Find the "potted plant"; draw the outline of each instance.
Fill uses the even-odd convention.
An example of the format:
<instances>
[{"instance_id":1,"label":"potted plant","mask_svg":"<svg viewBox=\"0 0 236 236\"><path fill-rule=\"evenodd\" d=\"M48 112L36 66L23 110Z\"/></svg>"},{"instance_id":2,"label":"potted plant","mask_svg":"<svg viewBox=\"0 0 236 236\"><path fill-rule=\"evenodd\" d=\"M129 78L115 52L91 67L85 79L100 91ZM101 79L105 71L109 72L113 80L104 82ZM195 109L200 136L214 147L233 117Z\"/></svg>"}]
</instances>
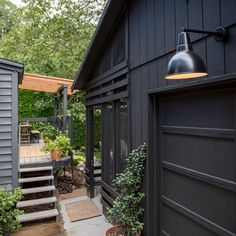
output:
<instances>
[{"instance_id":1,"label":"potted plant","mask_svg":"<svg viewBox=\"0 0 236 236\"><path fill-rule=\"evenodd\" d=\"M141 220L141 217L144 210L140 205L140 203L144 195L140 190L144 173L144 162L146 158L146 144L140 146L136 149L131 152L127 160L127 164L126 167L122 173L118 175L113 182L113 187L119 194L113 203L113 207L108 210L108 222L115 225L106 231L106 236L137 236L141 235L141 231L144 225Z\"/></svg>"},{"instance_id":2,"label":"potted plant","mask_svg":"<svg viewBox=\"0 0 236 236\"><path fill-rule=\"evenodd\" d=\"M56 138L58 131L58 129L53 126L49 124L46 124L45 126L40 129L41 133L41 134L44 138L45 139L46 137L50 139L50 140L54 140Z\"/></svg>"},{"instance_id":3,"label":"potted plant","mask_svg":"<svg viewBox=\"0 0 236 236\"><path fill-rule=\"evenodd\" d=\"M42 151L48 152L52 152L51 153L52 160L58 160L62 157L64 157L68 155L69 151L73 150L72 149L70 145L70 138L65 134L59 134L61 135L57 136L55 140L51 140L47 143L45 143L42 149Z\"/></svg>"},{"instance_id":4,"label":"potted plant","mask_svg":"<svg viewBox=\"0 0 236 236\"><path fill-rule=\"evenodd\" d=\"M72 152L72 148L70 144L70 139L67 134L61 133L60 135L56 137L55 142L54 140L57 149L59 150L61 157L66 157L71 150Z\"/></svg>"},{"instance_id":5,"label":"potted plant","mask_svg":"<svg viewBox=\"0 0 236 236\"><path fill-rule=\"evenodd\" d=\"M3 189L0 189L0 235L6 235L6 236L20 228L20 223L17 219L17 215L18 216L24 213L20 210L15 208L16 203L21 200L22 196L22 192L20 188L16 188L13 192L8 192Z\"/></svg>"}]
</instances>

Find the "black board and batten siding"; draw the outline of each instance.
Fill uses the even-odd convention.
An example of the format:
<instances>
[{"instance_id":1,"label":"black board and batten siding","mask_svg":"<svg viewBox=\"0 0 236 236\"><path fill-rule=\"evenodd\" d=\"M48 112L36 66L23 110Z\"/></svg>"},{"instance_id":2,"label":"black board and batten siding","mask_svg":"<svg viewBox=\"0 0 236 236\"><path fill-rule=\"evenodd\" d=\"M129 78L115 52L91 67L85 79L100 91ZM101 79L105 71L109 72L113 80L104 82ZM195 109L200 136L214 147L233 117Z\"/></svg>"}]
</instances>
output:
<instances>
[{"instance_id":1,"label":"black board and batten siding","mask_svg":"<svg viewBox=\"0 0 236 236\"><path fill-rule=\"evenodd\" d=\"M0 62L0 188L3 188L9 191L18 186L18 165L19 161L18 152L18 84L22 77L23 65L13 62L6 61L1 59Z\"/></svg>"},{"instance_id":2,"label":"black board and batten siding","mask_svg":"<svg viewBox=\"0 0 236 236\"><path fill-rule=\"evenodd\" d=\"M128 87L128 69L127 38L128 32L127 15L123 12L118 20L119 24L113 29L113 36L107 40L106 45L93 68L93 72L86 86L87 126L87 144L86 177L86 182L89 187L90 196L94 196L94 186L101 183L101 198L104 208L112 206L113 200L117 194L112 188L112 181L116 174L120 172L124 165L124 158L120 158L121 148L119 147L121 142L126 145L129 143L127 123L127 100L129 92ZM93 147L94 145L94 112L97 108L101 110L102 122L101 126L102 132L102 161L101 165L102 171L101 182L97 183L96 178L94 163Z\"/></svg>"},{"instance_id":3,"label":"black board and batten siding","mask_svg":"<svg viewBox=\"0 0 236 236\"><path fill-rule=\"evenodd\" d=\"M179 177L177 184L186 184L183 188L173 194L183 194L194 181L175 173L179 171L168 171L164 167L164 177L159 176L163 171L160 167L164 165L159 160L159 153L164 162L167 157L165 148L161 154L157 141L160 134L158 129L160 125L158 115L161 108L153 104L159 95L158 91L176 89L189 85L197 88L198 83L232 79L236 79L236 1L232 0L203 0L190 1L182 0L141 0L137 1L129 1L129 47L130 79L131 127L132 149L144 142L148 142L149 152L149 157L147 162L144 189L146 194L145 209L145 215L146 235L185 235L183 232L177 232L175 226L186 225L186 218L194 219L188 215L183 218L183 212L177 211L175 207L164 208L160 206L160 196L168 190L159 189L159 185L174 191L175 187L172 183L175 178L171 179L169 175ZM225 182L232 181L233 188L229 190L218 189L213 190L213 186L207 185L204 181L196 183L192 191L204 191L208 188L208 194L215 195L217 200L212 201L211 207L215 208L223 202L228 200L229 205L215 212L215 217L207 217L203 212L199 212L195 222L202 217L204 220L185 228L191 231L185 234L188 235L236 235L236 196L235 192L236 178L235 170L236 162L235 146L229 151L225 145L226 140L223 138L217 142L219 150L225 150L225 155L222 151L221 156L231 167L222 168L221 172L232 172L231 178L223 178ZM217 43L212 36L194 34L190 34L194 50L205 61L209 74L208 78L183 81L169 81L164 79L168 61L175 52L177 36L182 27L214 31L220 25L228 28L230 32L230 40L226 43ZM214 160L215 153L211 153L206 147L200 146L199 150L203 150L214 158L200 164L205 165L212 165L212 169L220 169L220 164ZM175 150L180 145L185 146L189 145L183 141L183 137L178 135L176 140L166 144L168 148ZM213 179L220 177L210 169L202 173L210 175ZM222 91L222 98L219 103L217 116L225 111L220 106L225 96ZM216 225L209 224L206 231L199 232L209 219ZM197 132L190 127L188 131L189 135L183 136L189 139ZM209 138L202 138L200 142L206 141L210 148L213 141ZM209 101L208 112L205 119L210 121L211 105ZM227 223L221 224L219 218L227 212L225 216ZM168 226L158 220L163 217L170 221ZM182 112L177 110L169 110L169 115L175 117L175 113ZM177 162L180 154L173 151L172 156ZM198 206L206 206L208 201L199 200ZM188 152L190 160L194 163L196 156ZM234 134L230 142L235 143L234 126L231 131ZM198 141L193 140L189 146L199 145ZM206 99L211 99L212 104L216 97L209 95ZM235 113L227 113L231 118L235 120ZM182 206L195 212L188 204L188 208L183 202ZM181 168L185 168L187 163L180 163ZM146 116L148 105L150 118ZM191 102L186 99L182 106ZM189 196L189 199L183 199L190 202L193 196ZM192 167L192 172L196 171L197 166ZM219 231L220 226L226 231ZM197 112L207 112L206 109ZM202 124L197 124L201 127L195 129L201 129ZM157 131L153 133L153 126ZM175 202L182 203L174 198ZM180 221L175 224L176 218ZM199 156L204 154L196 152ZM227 122L226 118L221 122ZM200 94L197 99L201 99ZM215 129L219 128L216 124Z\"/></svg>"},{"instance_id":4,"label":"black board and batten siding","mask_svg":"<svg viewBox=\"0 0 236 236\"><path fill-rule=\"evenodd\" d=\"M90 51L76 83L87 91L88 104L97 104L108 99L101 94L108 91L89 73L84 73L90 62L94 62L93 56L100 44L100 49L106 53L108 43L104 40L100 41L101 35L107 35L106 40L115 41L114 30L122 20L126 19L127 33L126 37L128 42L124 68L127 81L127 96L129 108L129 119L130 149L134 149L145 141L148 145L148 157L146 162L143 189L145 193L144 205L144 235L151 236L167 235L178 236L210 236L217 235L236 236L236 136L236 82L236 0L128 0L124 1L110 1L102 22L99 26L102 32L97 31L93 43L97 48L90 47ZM215 41L213 36L198 34L190 34L194 50L205 62L208 72L208 77L195 79L170 81L165 79L167 64L175 52L178 33L184 27L202 30L214 31L219 26L227 27L230 33L229 41L225 43L219 43ZM106 181L102 184L108 191L107 201L113 202L110 196L115 194ZM97 83L97 91L88 91L92 82ZM110 17L121 19L109 24ZM109 130L104 130L103 137L109 134ZM88 98L90 93L100 97ZM101 53L99 60L105 60ZM118 72L114 72L113 80ZM105 156L103 162L108 161ZM116 85L111 84L109 89Z\"/></svg>"}]
</instances>

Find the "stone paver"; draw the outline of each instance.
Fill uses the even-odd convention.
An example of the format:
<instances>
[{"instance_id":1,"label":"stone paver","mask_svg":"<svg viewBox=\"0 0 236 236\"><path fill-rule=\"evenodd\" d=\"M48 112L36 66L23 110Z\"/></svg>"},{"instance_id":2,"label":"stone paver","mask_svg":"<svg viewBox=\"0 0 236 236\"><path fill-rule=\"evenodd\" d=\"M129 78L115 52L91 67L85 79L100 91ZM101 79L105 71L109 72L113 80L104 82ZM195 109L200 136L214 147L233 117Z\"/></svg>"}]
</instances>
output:
<instances>
[{"instance_id":1,"label":"stone paver","mask_svg":"<svg viewBox=\"0 0 236 236\"><path fill-rule=\"evenodd\" d=\"M105 218L104 215L85 220L78 221L73 223L71 223L67 215L66 208L65 210L65 205L74 202L89 199L87 196L81 196L79 197L60 201L61 213L62 219L64 224L65 234L65 235L70 236L103 236L105 233L106 229L112 226L108 223L107 223ZM100 202L100 195L97 196L97 197L93 199L94 203L97 205L98 209L102 212L102 206Z\"/></svg>"}]
</instances>

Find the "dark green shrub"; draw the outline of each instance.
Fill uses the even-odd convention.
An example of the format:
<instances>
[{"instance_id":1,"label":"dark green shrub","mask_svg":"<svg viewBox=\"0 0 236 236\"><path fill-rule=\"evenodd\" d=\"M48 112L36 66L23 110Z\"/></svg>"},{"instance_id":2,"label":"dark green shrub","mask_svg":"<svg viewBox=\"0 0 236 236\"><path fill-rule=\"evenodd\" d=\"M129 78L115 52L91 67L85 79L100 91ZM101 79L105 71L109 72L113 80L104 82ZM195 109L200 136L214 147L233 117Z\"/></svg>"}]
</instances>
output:
<instances>
[{"instance_id":1,"label":"dark green shrub","mask_svg":"<svg viewBox=\"0 0 236 236\"><path fill-rule=\"evenodd\" d=\"M16 203L21 200L22 196L22 192L20 188L16 188L13 192L8 192L2 189L0 189L0 235L3 235L3 232L11 232L9 233L16 231L20 226L20 224L16 217L24 213L20 210L15 208Z\"/></svg>"}]
</instances>

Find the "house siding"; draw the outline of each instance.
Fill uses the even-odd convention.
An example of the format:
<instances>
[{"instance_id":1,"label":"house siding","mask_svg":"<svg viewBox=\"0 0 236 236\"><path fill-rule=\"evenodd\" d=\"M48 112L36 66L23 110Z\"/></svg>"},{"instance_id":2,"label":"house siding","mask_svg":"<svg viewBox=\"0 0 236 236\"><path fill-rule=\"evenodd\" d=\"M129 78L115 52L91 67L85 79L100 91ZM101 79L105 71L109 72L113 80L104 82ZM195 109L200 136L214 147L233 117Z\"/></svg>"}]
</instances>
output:
<instances>
[{"instance_id":1,"label":"house siding","mask_svg":"<svg viewBox=\"0 0 236 236\"><path fill-rule=\"evenodd\" d=\"M154 143L154 139L149 139L150 136L155 138L157 127L153 127L153 120L156 120L160 109L155 98L148 95L150 91L165 89L168 90L181 88L185 86L192 86L196 88L203 82L207 83L217 78L225 77L236 79L236 0L144 0L127 0L126 14L122 17L126 17L127 21L128 42L127 47L127 76L129 80L129 92L128 96L130 107L130 128L131 150L143 143L148 143L149 154L145 169L145 177L143 187L146 196L143 203L145 209L144 216L145 230L144 235L153 236L159 235L159 204L158 200L160 193L158 189L160 184L158 154L155 149L157 145ZM208 78L184 80L166 80L165 78L167 65L171 57L175 54L177 37L183 27L201 30L215 31L218 26L228 27L230 34L229 42L221 43L215 41L213 36L198 34L190 34L191 39L194 51L202 58L206 65L208 72ZM88 91L91 84L96 82L96 78L91 78L90 82L86 89ZM201 235L211 235L209 232ZM110 36L112 40L113 31Z\"/></svg>"},{"instance_id":2,"label":"house siding","mask_svg":"<svg viewBox=\"0 0 236 236\"><path fill-rule=\"evenodd\" d=\"M1 69L0 72L0 188L3 188L9 191L13 188L17 186L18 164L18 153L17 134L18 126L17 128L18 110L18 105L17 101L18 93L17 91L18 79L17 73L10 71Z\"/></svg>"},{"instance_id":3,"label":"house siding","mask_svg":"<svg viewBox=\"0 0 236 236\"><path fill-rule=\"evenodd\" d=\"M129 1L128 12L129 10L129 69L130 87L131 121L131 137L132 149L143 143L148 143L148 132L151 133L148 127L148 90L170 88L173 86L180 87L186 84L196 83L201 82L201 79L193 79L185 81L173 81L164 79L168 62L175 52L176 48L177 37L182 28L186 27L196 29L214 31L220 26L229 27L230 37L228 43L219 43L215 41L213 36L207 37L201 34L190 34L194 50L204 61L208 70L208 81L216 76L219 76L236 73L236 67L236 2L232 0L221 1L219 0L198 0L194 1L178 0L139 0L137 1ZM154 186L158 186L157 167L155 161L155 157L154 152L147 162L143 189L147 197L143 203L145 210L145 235L158 235L157 222L158 209L157 204L157 192L153 190ZM155 144L149 144L149 148Z\"/></svg>"},{"instance_id":4,"label":"house siding","mask_svg":"<svg viewBox=\"0 0 236 236\"><path fill-rule=\"evenodd\" d=\"M174 81L165 79L167 65L170 59L175 53L177 37L182 28L187 27L196 29L213 31L220 26L229 27L230 37L228 43L219 43L215 41L213 36L205 37L201 34L190 34L194 50L204 61L208 70L208 79L218 76L235 73L236 69L236 5L235 1L231 0L222 1L218 0L199 0L195 1L177 0L139 0L137 1L129 1L129 60L130 96L132 107L131 117L132 123L132 148L136 147L142 143L147 141L147 122L146 118L147 100L147 91L152 89L163 88L174 86L179 86L202 80L194 79L183 81Z\"/></svg>"}]
</instances>

